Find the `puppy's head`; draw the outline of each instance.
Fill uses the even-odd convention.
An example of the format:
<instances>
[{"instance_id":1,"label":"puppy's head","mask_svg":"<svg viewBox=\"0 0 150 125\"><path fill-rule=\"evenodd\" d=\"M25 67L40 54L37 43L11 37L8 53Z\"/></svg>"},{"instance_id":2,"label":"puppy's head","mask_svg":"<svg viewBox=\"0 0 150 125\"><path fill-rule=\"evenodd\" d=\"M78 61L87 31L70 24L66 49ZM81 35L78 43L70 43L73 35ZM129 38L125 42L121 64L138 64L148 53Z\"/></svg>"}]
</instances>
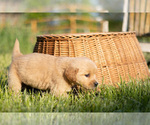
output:
<instances>
[{"instance_id":1,"label":"puppy's head","mask_svg":"<svg viewBox=\"0 0 150 125\"><path fill-rule=\"evenodd\" d=\"M70 83L74 83L82 86L87 89L93 89L97 87L98 85L98 83L96 79L97 67L94 62L87 58L83 57L80 57L76 58L72 61L71 61L69 66L67 67L65 71L65 75L68 80Z\"/></svg>"}]
</instances>

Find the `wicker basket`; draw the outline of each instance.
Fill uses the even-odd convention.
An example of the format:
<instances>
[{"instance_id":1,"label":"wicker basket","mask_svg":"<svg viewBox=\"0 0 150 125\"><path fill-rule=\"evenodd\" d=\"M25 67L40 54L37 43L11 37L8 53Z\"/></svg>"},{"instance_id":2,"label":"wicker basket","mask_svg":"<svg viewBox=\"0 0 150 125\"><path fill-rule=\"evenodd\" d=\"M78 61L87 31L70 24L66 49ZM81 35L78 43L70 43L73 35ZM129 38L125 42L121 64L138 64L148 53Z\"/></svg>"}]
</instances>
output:
<instances>
[{"instance_id":1,"label":"wicker basket","mask_svg":"<svg viewBox=\"0 0 150 125\"><path fill-rule=\"evenodd\" d=\"M113 32L111 33L99 33L77 34L73 34L45 35L37 36L37 42L34 49L34 52L49 54L51 55L58 56L80 57L85 56L89 58L95 62L98 68L97 78L100 83L108 84L108 83L112 84L115 83L120 82L121 79L125 81L129 81L131 77L132 78L144 78L148 76L149 74L148 68L144 57L142 52L135 34L135 32Z\"/></svg>"}]
</instances>

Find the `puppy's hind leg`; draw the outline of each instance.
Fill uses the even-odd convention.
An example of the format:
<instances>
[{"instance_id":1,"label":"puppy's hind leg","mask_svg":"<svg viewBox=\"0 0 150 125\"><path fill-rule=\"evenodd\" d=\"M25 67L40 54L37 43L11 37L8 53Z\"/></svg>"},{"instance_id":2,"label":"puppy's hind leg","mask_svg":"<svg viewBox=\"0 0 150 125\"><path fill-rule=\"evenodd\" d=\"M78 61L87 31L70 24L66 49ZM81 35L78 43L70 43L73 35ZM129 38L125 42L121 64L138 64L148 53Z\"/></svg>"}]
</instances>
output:
<instances>
[{"instance_id":1,"label":"puppy's hind leg","mask_svg":"<svg viewBox=\"0 0 150 125\"><path fill-rule=\"evenodd\" d=\"M57 96L69 97L68 96L67 92L69 92L71 91L71 86L68 84L64 82L62 81L64 80L58 82L61 84L57 84L52 90L52 93Z\"/></svg>"},{"instance_id":2,"label":"puppy's hind leg","mask_svg":"<svg viewBox=\"0 0 150 125\"><path fill-rule=\"evenodd\" d=\"M21 82L21 81L18 76L16 70L14 68L10 68L8 76L8 86L9 90L11 90L15 92L15 93L19 93L17 92L21 91L21 85L22 87Z\"/></svg>"}]
</instances>

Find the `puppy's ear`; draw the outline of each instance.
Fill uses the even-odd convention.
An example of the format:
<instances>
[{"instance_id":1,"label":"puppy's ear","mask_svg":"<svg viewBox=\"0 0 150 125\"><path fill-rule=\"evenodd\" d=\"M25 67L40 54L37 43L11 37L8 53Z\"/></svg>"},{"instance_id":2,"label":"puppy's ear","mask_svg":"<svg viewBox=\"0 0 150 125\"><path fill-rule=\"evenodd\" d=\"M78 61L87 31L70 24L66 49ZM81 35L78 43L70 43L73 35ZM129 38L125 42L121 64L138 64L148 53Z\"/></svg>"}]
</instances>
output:
<instances>
[{"instance_id":1,"label":"puppy's ear","mask_svg":"<svg viewBox=\"0 0 150 125\"><path fill-rule=\"evenodd\" d=\"M78 68L68 67L65 71L64 75L65 75L67 79L71 82L76 82L76 76L79 70Z\"/></svg>"}]
</instances>

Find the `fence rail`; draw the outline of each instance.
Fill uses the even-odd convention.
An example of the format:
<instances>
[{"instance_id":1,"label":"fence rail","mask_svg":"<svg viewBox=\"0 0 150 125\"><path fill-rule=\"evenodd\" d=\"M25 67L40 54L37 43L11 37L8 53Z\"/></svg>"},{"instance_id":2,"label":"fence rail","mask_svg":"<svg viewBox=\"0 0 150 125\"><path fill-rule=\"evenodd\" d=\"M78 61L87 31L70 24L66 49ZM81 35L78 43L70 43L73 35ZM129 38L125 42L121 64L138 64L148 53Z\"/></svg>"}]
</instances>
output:
<instances>
[{"instance_id":1,"label":"fence rail","mask_svg":"<svg viewBox=\"0 0 150 125\"><path fill-rule=\"evenodd\" d=\"M109 30L109 25L108 21L104 20L98 20L87 17L80 16L82 17L74 16L70 16L68 17L51 18L49 18L34 20L27 21L26 24L29 24L31 26L31 30L34 32L37 32L38 30L39 29L43 31L49 31L64 30L68 29L70 33L77 33L77 30L81 30L79 29L85 30L97 32L108 32ZM39 25L42 23L46 23L50 25L46 25L42 27L42 26ZM50 24L53 22L60 22L56 25ZM61 24L61 22L63 22L64 20L65 24Z\"/></svg>"}]
</instances>

